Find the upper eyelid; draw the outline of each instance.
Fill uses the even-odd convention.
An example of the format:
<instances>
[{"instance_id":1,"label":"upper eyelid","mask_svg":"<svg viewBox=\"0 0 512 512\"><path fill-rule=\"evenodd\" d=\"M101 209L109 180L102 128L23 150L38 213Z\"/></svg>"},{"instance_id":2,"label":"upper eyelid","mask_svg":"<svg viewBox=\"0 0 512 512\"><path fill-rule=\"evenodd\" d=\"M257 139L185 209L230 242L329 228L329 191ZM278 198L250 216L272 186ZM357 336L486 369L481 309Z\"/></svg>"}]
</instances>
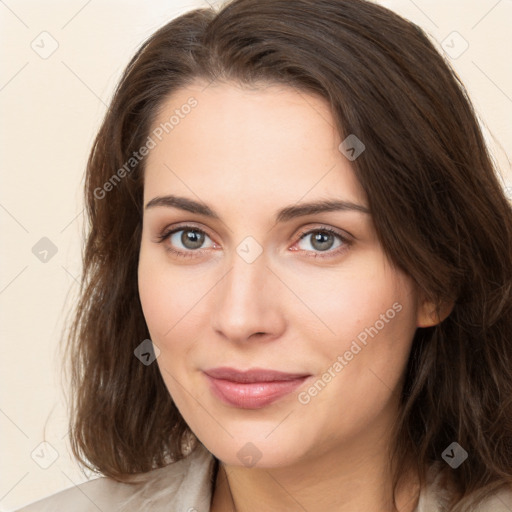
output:
<instances>
[{"instance_id":1,"label":"upper eyelid","mask_svg":"<svg viewBox=\"0 0 512 512\"><path fill-rule=\"evenodd\" d=\"M343 237L345 232L347 236L352 236L348 231L333 227L323 223L319 223L320 225L316 227L312 227L300 228L297 236L301 236L308 233L312 232L325 230L326 231L330 231ZM192 228L199 231L209 235L209 229L197 226L190 222L182 225L172 226L167 226L160 230L163 234L165 232L169 233L178 231L183 230L188 228Z\"/></svg>"},{"instance_id":2,"label":"upper eyelid","mask_svg":"<svg viewBox=\"0 0 512 512\"><path fill-rule=\"evenodd\" d=\"M314 228L305 228L299 231L298 236L301 238L306 235L316 232L320 232L324 231L334 235L336 235L344 239L353 238L353 236L349 233L344 230L339 229L324 225L324 226Z\"/></svg>"},{"instance_id":3,"label":"upper eyelid","mask_svg":"<svg viewBox=\"0 0 512 512\"><path fill-rule=\"evenodd\" d=\"M161 235L166 237L177 232L185 230L196 230L203 233L209 237L213 242L215 238L211 236L207 230L201 227L196 226L192 224L188 223L189 224L179 225L175 227L165 227L160 231Z\"/></svg>"}]
</instances>

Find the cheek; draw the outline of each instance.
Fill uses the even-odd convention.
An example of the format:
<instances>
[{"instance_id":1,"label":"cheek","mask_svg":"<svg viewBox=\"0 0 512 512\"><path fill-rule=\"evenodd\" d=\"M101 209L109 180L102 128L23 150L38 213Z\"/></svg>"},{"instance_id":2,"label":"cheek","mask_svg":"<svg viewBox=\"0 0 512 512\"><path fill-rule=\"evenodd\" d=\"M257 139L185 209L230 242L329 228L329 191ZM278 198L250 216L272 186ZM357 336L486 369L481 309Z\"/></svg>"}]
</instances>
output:
<instances>
[{"instance_id":1,"label":"cheek","mask_svg":"<svg viewBox=\"0 0 512 512\"><path fill-rule=\"evenodd\" d=\"M200 276L195 273L180 267L173 268L168 262L163 250L151 252L142 248L139 261L138 276L139 295L145 319L153 340L157 343L164 344L166 339L174 336L175 331L197 321L201 306L201 300L208 288L207 276Z\"/></svg>"},{"instance_id":2,"label":"cheek","mask_svg":"<svg viewBox=\"0 0 512 512\"><path fill-rule=\"evenodd\" d=\"M355 259L351 265L330 271L302 273L299 279L290 275L288 282L293 283L294 292L303 300L301 315L296 314L297 325L305 327L314 325L315 335L323 337L326 347L337 350L342 348L359 334L376 325L378 330L388 333L405 320L409 324L414 307L410 307L410 285L403 275L389 267L381 254L370 253L364 258ZM304 322L304 303L310 311L306 314L315 322Z\"/></svg>"},{"instance_id":3,"label":"cheek","mask_svg":"<svg viewBox=\"0 0 512 512\"><path fill-rule=\"evenodd\" d=\"M332 389L333 395L328 400L332 399L340 393L345 397L344 401L353 407L354 412L359 411L362 417L371 416L372 412L384 406L390 398L392 390L396 390L405 368L416 328L415 300L410 282L401 275L394 272L384 272L372 280L365 282L366 287L361 289L354 288L348 297L343 298L345 309L340 311L337 322L335 309L330 310L330 318L338 333L338 344L330 344L329 367L336 361L342 366L337 366L340 375ZM333 400L332 405L336 406L337 401Z\"/></svg>"},{"instance_id":4,"label":"cheek","mask_svg":"<svg viewBox=\"0 0 512 512\"><path fill-rule=\"evenodd\" d=\"M318 377L298 398L300 403L304 405L303 414L310 414L323 423L324 433L334 438L340 435L355 435L363 430L378 417L388 411L405 369L415 329L415 299L410 282L402 274L380 265L373 265L377 272L360 272L330 284L324 288L325 293L310 294L311 304L316 303L323 322L333 331L318 338L316 344L309 344L311 359L317 363ZM310 331L309 340L314 339Z\"/></svg>"},{"instance_id":5,"label":"cheek","mask_svg":"<svg viewBox=\"0 0 512 512\"><path fill-rule=\"evenodd\" d=\"M144 316L153 341L161 338L172 325L174 306L171 295L166 292L167 289L165 277L158 271L158 267L149 264L148 259L141 258L139 265L138 277L139 285L139 294Z\"/></svg>"},{"instance_id":6,"label":"cheek","mask_svg":"<svg viewBox=\"0 0 512 512\"><path fill-rule=\"evenodd\" d=\"M183 373L185 368L184 362L195 338L194 327L202 314L200 308L201 303L200 299L204 292L200 287L200 281L187 277L187 273L179 269L173 269L166 260L165 256L155 251L146 250L143 244L140 254L138 272L139 295L144 316L152 341L158 348L160 352L156 361L165 384L175 403L180 410L186 408L187 400L187 395L183 393L183 384L186 380Z\"/></svg>"},{"instance_id":7,"label":"cheek","mask_svg":"<svg viewBox=\"0 0 512 512\"><path fill-rule=\"evenodd\" d=\"M310 340L309 351L316 358L318 374L325 375L330 390L322 394L326 406L338 406L337 397L341 395L346 397L347 388L351 390L353 410L364 409L372 402L386 403L390 389L395 389L405 366L416 327L416 304L412 284L406 276L389 266L381 256L359 261L357 265L332 275L329 279L303 281L302 293L305 301L321 320L314 328L307 327L307 323L298 321L296 325L301 325L303 338ZM362 402L360 397L367 397Z\"/></svg>"}]
</instances>

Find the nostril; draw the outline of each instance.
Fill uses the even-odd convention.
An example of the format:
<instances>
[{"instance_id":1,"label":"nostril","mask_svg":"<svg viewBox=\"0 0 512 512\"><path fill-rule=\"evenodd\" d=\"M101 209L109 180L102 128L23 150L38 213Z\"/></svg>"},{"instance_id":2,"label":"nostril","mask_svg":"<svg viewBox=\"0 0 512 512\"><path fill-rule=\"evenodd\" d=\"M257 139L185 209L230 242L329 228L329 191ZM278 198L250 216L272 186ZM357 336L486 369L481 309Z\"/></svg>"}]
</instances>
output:
<instances>
[{"instance_id":1,"label":"nostril","mask_svg":"<svg viewBox=\"0 0 512 512\"><path fill-rule=\"evenodd\" d=\"M253 337L262 337L266 335L266 333L264 332L257 332L253 333L250 337L252 338Z\"/></svg>"}]
</instances>

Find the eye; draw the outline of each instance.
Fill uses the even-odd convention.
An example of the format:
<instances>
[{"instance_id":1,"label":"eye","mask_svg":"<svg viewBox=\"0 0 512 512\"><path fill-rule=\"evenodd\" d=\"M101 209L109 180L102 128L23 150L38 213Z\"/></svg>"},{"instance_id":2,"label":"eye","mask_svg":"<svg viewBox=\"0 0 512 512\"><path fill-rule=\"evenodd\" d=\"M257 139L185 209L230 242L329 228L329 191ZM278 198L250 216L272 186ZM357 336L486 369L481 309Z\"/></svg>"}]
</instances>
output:
<instances>
[{"instance_id":1,"label":"eye","mask_svg":"<svg viewBox=\"0 0 512 512\"><path fill-rule=\"evenodd\" d=\"M297 243L299 249L314 254L309 254L309 256L316 257L330 257L348 249L351 243L349 239L333 229L326 227L316 229L301 233L299 241ZM328 253L326 254L320 254L318 253Z\"/></svg>"},{"instance_id":2,"label":"eye","mask_svg":"<svg viewBox=\"0 0 512 512\"><path fill-rule=\"evenodd\" d=\"M169 230L164 230L164 232L158 236L158 241L162 243L168 240L168 242L165 246L166 250L179 256L190 257L196 256L192 253L200 253L202 249L211 248L215 246L214 242L210 238L204 231L193 226L179 226L181 227ZM210 244L205 246L204 245L206 240L210 240Z\"/></svg>"},{"instance_id":3,"label":"eye","mask_svg":"<svg viewBox=\"0 0 512 512\"><path fill-rule=\"evenodd\" d=\"M182 257L192 257L201 256L203 250L214 248L218 248L217 243L213 242L206 232L194 226L188 225L165 230L156 238L159 243L167 242L164 246L167 251L175 255ZM299 250L306 253L309 257L334 257L347 250L350 246L352 242L348 237L329 227L322 227L300 233L298 242L290 250L295 251Z\"/></svg>"}]
</instances>

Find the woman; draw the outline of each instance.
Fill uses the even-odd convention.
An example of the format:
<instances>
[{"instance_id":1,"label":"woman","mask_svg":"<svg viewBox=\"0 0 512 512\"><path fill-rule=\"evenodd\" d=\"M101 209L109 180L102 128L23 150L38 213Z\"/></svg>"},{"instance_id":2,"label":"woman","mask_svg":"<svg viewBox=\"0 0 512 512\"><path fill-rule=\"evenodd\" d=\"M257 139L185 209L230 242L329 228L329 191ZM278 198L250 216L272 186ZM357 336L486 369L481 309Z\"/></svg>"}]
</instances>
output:
<instances>
[{"instance_id":1,"label":"woman","mask_svg":"<svg viewBox=\"0 0 512 512\"><path fill-rule=\"evenodd\" d=\"M460 512L478 504L481 511L512 511L512 319L512 210L499 183L465 90L419 27L365 0L232 0L217 13L209 9L194 10L165 25L144 44L127 67L93 147L87 168L86 201L91 226L85 250L82 293L71 335L74 393L71 440L75 456L86 466L105 476L39 502L22 510L274 511L278 510Z\"/></svg>"}]
</instances>

